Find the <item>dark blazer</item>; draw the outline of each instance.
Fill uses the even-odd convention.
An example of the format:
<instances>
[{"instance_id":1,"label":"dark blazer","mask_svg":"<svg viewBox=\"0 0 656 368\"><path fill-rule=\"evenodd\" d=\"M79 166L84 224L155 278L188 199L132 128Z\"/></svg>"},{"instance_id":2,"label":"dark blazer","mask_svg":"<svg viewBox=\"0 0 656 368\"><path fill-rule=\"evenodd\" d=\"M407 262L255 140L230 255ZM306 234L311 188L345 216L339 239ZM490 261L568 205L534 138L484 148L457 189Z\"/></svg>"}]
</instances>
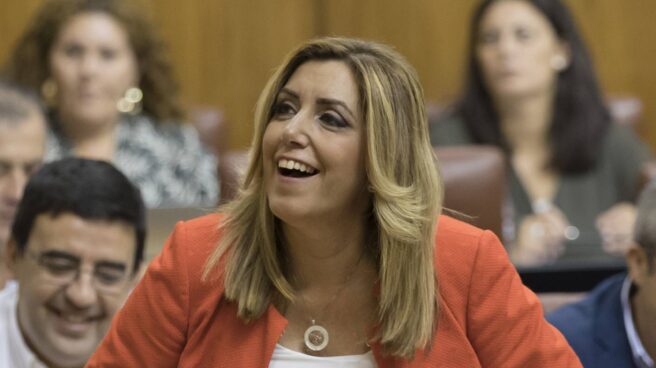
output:
<instances>
[{"instance_id":1,"label":"dark blazer","mask_svg":"<svg viewBox=\"0 0 656 368\"><path fill-rule=\"evenodd\" d=\"M621 301L621 290L626 274L620 274L608 278L595 288L582 301L560 308L547 316L547 320L560 330L578 355L584 367L604 368L635 367L624 323Z\"/></svg>"}]
</instances>

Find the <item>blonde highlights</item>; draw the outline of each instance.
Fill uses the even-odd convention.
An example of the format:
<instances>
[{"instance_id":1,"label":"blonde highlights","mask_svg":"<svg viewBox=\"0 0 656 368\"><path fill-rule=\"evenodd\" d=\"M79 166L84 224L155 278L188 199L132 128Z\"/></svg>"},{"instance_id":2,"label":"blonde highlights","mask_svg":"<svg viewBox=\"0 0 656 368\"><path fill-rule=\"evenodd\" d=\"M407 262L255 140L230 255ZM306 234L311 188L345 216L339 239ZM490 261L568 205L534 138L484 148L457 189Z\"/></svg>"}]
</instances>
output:
<instances>
[{"instance_id":1,"label":"blonde highlights","mask_svg":"<svg viewBox=\"0 0 656 368\"><path fill-rule=\"evenodd\" d=\"M238 198L224 208L227 215L222 225L222 239L206 264L205 277L224 276L226 298L237 303L239 318L249 321L262 315L276 294L293 301L294 292L284 273L284 250L276 220L268 207L263 180L262 138L278 93L298 67L307 61L338 60L349 66L358 86L366 133L366 173L372 200L370 218L371 256L377 264L380 288L377 315L377 338L387 353L398 357L411 358L417 349L427 347L431 341L437 319L438 307L436 295L437 285L434 267L434 239L436 219L441 210L442 188L435 165L433 150L429 142L423 95L416 73L400 55L388 47L377 43L345 38L324 38L307 42L291 53L272 77L262 93L257 105L250 163ZM214 271L224 262L225 271L217 276Z\"/></svg>"}]
</instances>

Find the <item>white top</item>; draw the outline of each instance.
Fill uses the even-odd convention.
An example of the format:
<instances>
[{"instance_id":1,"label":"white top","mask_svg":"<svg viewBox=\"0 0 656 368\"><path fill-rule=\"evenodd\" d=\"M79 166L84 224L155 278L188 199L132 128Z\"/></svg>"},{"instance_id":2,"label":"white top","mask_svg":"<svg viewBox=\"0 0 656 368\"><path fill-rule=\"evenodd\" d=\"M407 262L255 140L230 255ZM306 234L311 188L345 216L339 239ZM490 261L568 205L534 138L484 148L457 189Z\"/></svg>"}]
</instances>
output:
<instances>
[{"instance_id":1,"label":"white top","mask_svg":"<svg viewBox=\"0 0 656 368\"><path fill-rule=\"evenodd\" d=\"M347 368L376 368L375 360L372 352L370 351L364 354L358 355L335 356L329 357L318 357L305 354L291 350L277 343L268 368L330 368L334 367Z\"/></svg>"},{"instance_id":2,"label":"white top","mask_svg":"<svg viewBox=\"0 0 656 368\"><path fill-rule=\"evenodd\" d=\"M18 286L17 282L12 280L7 283L4 289L0 290L0 367L25 368L48 368L43 363L38 360L28 347L23 338L19 328L16 313L18 297Z\"/></svg>"}]
</instances>

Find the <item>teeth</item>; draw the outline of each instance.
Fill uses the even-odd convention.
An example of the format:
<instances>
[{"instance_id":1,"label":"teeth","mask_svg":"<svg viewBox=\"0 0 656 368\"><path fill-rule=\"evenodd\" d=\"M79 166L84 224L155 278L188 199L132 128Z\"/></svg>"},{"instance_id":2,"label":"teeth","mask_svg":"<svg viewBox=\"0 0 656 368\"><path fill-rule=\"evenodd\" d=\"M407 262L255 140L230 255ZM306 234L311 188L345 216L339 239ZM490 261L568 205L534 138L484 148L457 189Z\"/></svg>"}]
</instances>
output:
<instances>
[{"instance_id":1,"label":"teeth","mask_svg":"<svg viewBox=\"0 0 656 368\"><path fill-rule=\"evenodd\" d=\"M88 321L88 317L84 316L64 315L61 318L70 323L83 323Z\"/></svg>"},{"instance_id":2,"label":"teeth","mask_svg":"<svg viewBox=\"0 0 656 368\"><path fill-rule=\"evenodd\" d=\"M313 174L316 170L302 163L291 160L280 159L278 163L278 168L283 168L291 170L295 170L308 173L309 174Z\"/></svg>"}]
</instances>

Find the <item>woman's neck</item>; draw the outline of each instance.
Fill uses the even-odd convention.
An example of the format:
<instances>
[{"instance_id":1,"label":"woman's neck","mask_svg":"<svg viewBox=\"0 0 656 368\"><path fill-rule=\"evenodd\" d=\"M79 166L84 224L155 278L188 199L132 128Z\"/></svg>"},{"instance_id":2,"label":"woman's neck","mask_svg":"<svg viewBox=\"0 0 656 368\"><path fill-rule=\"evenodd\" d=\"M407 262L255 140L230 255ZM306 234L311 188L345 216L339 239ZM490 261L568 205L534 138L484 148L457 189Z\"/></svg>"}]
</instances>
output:
<instances>
[{"instance_id":1,"label":"woman's neck","mask_svg":"<svg viewBox=\"0 0 656 368\"><path fill-rule=\"evenodd\" d=\"M117 120L112 120L105 122L93 122L95 123L79 122L61 115L59 122L63 134L72 146L72 150L77 156L94 159L112 161L115 151L115 144Z\"/></svg>"},{"instance_id":2,"label":"woman's neck","mask_svg":"<svg viewBox=\"0 0 656 368\"><path fill-rule=\"evenodd\" d=\"M548 145L548 136L552 118L553 99L553 95L548 93L542 93L538 95L528 96L524 98L503 100L499 99L495 104L499 115L500 125L503 135L513 151L525 149L529 148L534 149L538 148L547 149Z\"/></svg>"},{"instance_id":3,"label":"woman's neck","mask_svg":"<svg viewBox=\"0 0 656 368\"><path fill-rule=\"evenodd\" d=\"M324 223L318 226L310 226L296 227L289 225L283 225L289 259L289 270L291 274L291 280L298 289L322 289L338 287L344 284L346 279L363 268L370 268L371 264L365 253L366 240L364 220L359 223L355 221L350 223L343 223L339 226L328 226Z\"/></svg>"}]
</instances>

